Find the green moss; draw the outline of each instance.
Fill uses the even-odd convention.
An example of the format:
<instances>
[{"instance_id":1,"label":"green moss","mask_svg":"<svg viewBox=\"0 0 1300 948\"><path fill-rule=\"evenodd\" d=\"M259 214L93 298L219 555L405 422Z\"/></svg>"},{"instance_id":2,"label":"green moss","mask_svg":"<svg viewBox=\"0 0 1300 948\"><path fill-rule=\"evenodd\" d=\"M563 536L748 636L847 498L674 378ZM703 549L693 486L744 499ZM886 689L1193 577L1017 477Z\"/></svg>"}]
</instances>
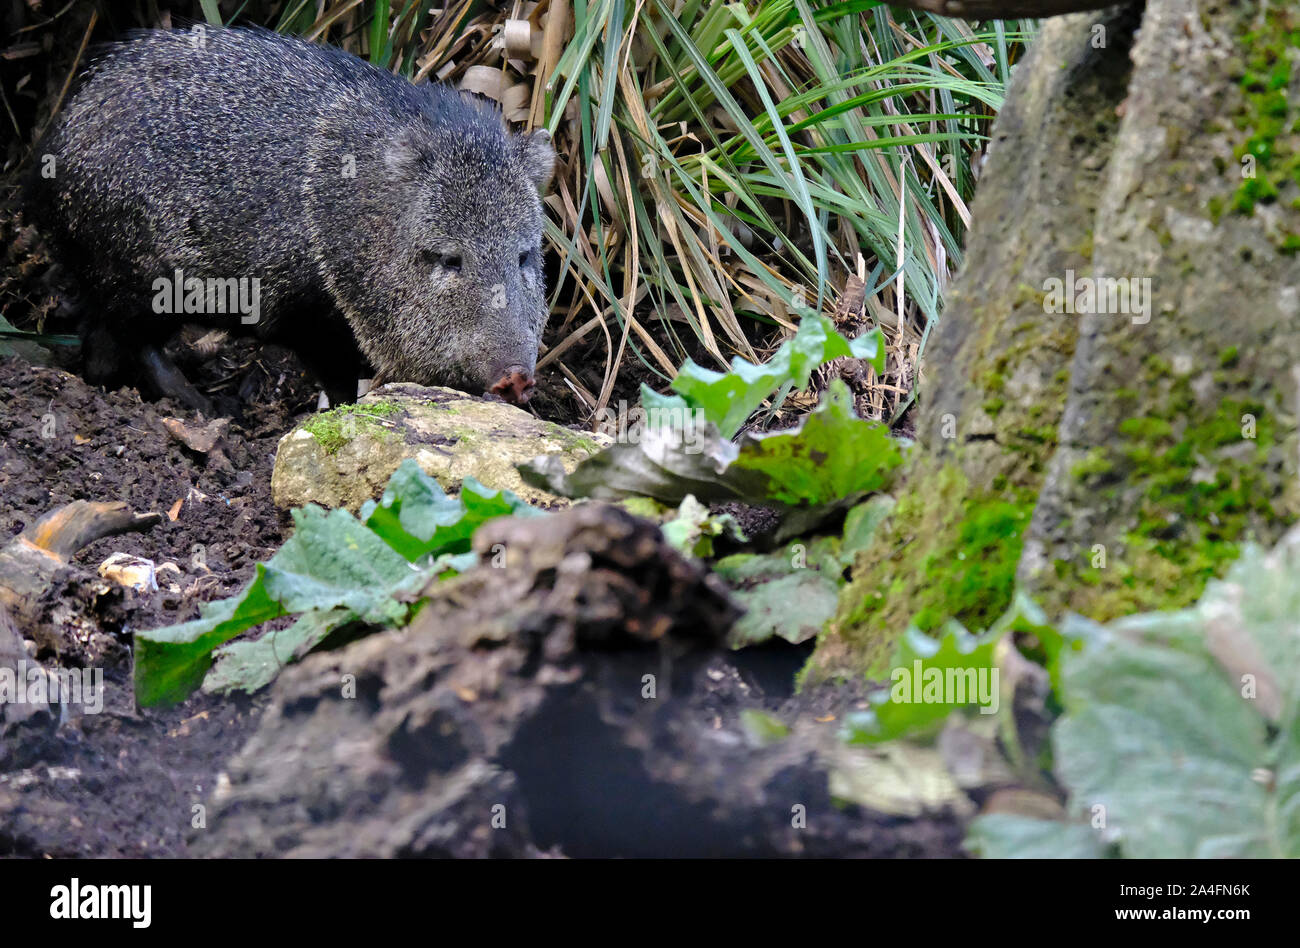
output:
<instances>
[{"instance_id":1,"label":"green moss","mask_svg":"<svg viewBox=\"0 0 1300 948\"><path fill-rule=\"evenodd\" d=\"M1103 450L1094 448L1090 450L1083 460L1072 467L1071 476L1078 480L1085 481L1095 478L1102 478L1113 470L1113 465Z\"/></svg>"},{"instance_id":2,"label":"green moss","mask_svg":"<svg viewBox=\"0 0 1300 948\"><path fill-rule=\"evenodd\" d=\"M1172 365L1165 359L1157 355L1154 355L1147 358L1144 363L1144 375L1148 381L1156 381L1164 377L1172 375Z\"/></svg>"},{"instance_id":3,"label":"green moss","mask_svg":"<svg viewBox=\"0 0 1300 948\"><path fill-rule=\"evenodd\" d=\"M1233 151L1239 165L1249 156L1254 160L1254 176L1243 179L1228 203L1232 211L1247 216L1253 215L1256 205L1276 202L1287 191L1293 192L1300 183L1300 148L1295 147L1295 136L1300 127L1300 105L1293 101L1291 51L1300 46L1300 14L1284 5L1273 5L1243 16L1247 28L1239 38L1246 65L1239 81L1244 107L1232 123L1247 136ZM1300 237L1294 219L1283 223L1276 237L1277 246L1285 253L1300 251ZM1224 211L1223 202L1211 200L1209 210L1216 224Z\"/></svg>"},{"instance_id":4,"label":"green moss","mask_svg":"<svg viewBox=\"0 0 1300 948\"><path fill-rule=\"evenodd\" d=\"M378 420L402 411L401 407L392 401L343 405L316 415L301 427L315 438L327 455L332 455L356 436L362 427L379 428Z\"/></svg>"},{"instance_id":5,"label":"green moss","mask_svg":"<svg viewBox=\"0 0 1300 948\"><path fill-rule=\"evenodd\" d=\"M549 436L556 438L588 453L593 455L599 453L603 448L594 440L580 433L551 422L546 422L546 430Z\"/></svg>"},{"instance_id":6,"label":"green moss","mask_svg":"<svg viewBox=\"0 0 1300 948\"><path fill-rule=\"evenodd\" d=\"M1015 433L1017 437L1038 445L1056 445L1057 429L1055 425L1045 425L1043 426L1018 428Z\"/></svg>"},{"instance_id":7,"label":"green moss","mask_svg":"<svg viewBox=\"0 0 1300 948\"><path fill-rule=\"evenodd\" d=\"M1085 259L1091 262L1094 252L1094 237L1092 229L1089 228L1078 246L1074 248L1075 252Z\"/></svg>"},{"instance_id":8,"label":"green moss","mask_svg":"<svg viewBox=\"0 0 1300 948\"><path fill-rule=\"evenodd\" d=\"M1229 369L1238 363L1239 353L1236 345L1226 347L1221 353L1219 361L1221 366Z\"/></svg>"},{"instance_id":9,"label":"green moss","mask_svg":"<svg viewBox=\"0 0 1300 948\"><path fill-rule=\"evenodd\" d=\"M1200 597L1208 580L1219 575L1239 554L1241 544L1256 535L1256 528L1294 519L1275 507L1277 490L1268 461L1276 445L1274 423L1262 404L1248 399L1222 398L1211 412L1199 407L1186 381L1180 379L1169 392L1167 416L1130 418L1121 424L1119 444L1110 449L1096 449L1074 471L1080 478L1118 478L1125 490L1136 491L1136 508L1118 548L1108 548L1105 569L1092 566L1093 550L1081 548L1078 561L1058 560L1054 569L1067 587L1075 581L1089 588L1071 600L1071 607L1101 621L1136 611L1177 608L1190 604ZM1254 439L1247 438L1243 416L1255 417Z\"/></svg>"},{"instance_id":10,"label":"green moss","mask_svg":"<svg viewBox=\"0 0 1300 948\"><path fill-rule=\"evenodd\" d=\"M1153 441L1167 436L1172 430L1172 425L1166 420L1162 418L1141 417L1127 419L1120 424L1119 428L1120 434L1132 439L1138 439L1144 441Z\"/></svg>"},{"instance_id":11,"label":"green moss","mask_svg":"<svg viewBox=\"0 0 1300 948\"><path fill-rule=\"evenodd\" d=\"M1018 308L1032 303L1040 311L1045 309L1046 293L1023 282L1017 285L1015 296L1013 300L1013 308Z\"/></svg>"},{"instance_id":12,"label":"green moss","mask_svg":"<svg viewBox=\"0 0 1300 948\"><path fill-rule=\"evenodd\" d=\"M975 490L958 467L948 464L919 476L913 488L899 500L882 540L861 552L855 566L854 593L841 599L841 609L829 632L844 632L860 659L870 666L887 660L901 631L910 623L926 631L938 629L951 617L974 629L985 629L1008 608L1014 591L1016 570L1034 502L1033 492L1025 489ZM875 631L874 641L860 636Z\"/></svg>"}]
</instances>

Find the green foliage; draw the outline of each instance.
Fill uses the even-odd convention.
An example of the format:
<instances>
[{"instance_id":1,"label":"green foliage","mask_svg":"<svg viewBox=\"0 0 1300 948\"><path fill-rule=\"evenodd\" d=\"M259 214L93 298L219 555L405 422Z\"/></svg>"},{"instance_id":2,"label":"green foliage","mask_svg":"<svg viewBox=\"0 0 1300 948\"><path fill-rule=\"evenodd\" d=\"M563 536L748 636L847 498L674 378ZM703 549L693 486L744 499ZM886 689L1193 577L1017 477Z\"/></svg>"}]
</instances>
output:
<instances>
[{"instance_id":1,"label":"green foliage","mask_svg":"<svg viewBox=\"0 0 1300 948\"><path fill-rule=\"evenodd\" d=\"M665 376L695 342L722 366L729 351L751 352L745 321L784 324L804 306L823 312L862 256L874 283L899 271L919 327L939 313L943 280L933 261L959 264L965 203L974 188L971 161L1001 100L1011 64L1027 38L1028 23L979 25L869 3L829 3L818 0L764 0L744 5L593 0L574 6L575 34L552 74L554 93L547 101L548 126L558 140L569 134L576 193L572 209L547 235L595 296L593 307L622 327L650 311L662 351L643 346L634 332L626 343L649 368ZM629 288L646 303L628 310Z\"/></svg>"},{"instance_id":2,"label":"green foliage","mask_svg":"<svg viewBox=\"0 0 1300 948\"><path fill-rule=\"evenodd\" d=\"M663 524L661 529L667 542L680 552L687 556L708 558L713 556L713 539L726 535L742 543L748 541L736 520L729 514L715 515L689 494L683 501L674 517Z\"/></svg>"},{"instance_id":3,"label":"green foliage","mask_svg":"<svg viewBox=\"0 0 1300 948\"><path fill-rule=\"evenodd\" d=\"M913 626L909 628L899 642L888 670L889 685L871 694L871 709L848 716L844 736L851 743L876 743L904 736L920 736L938 727L953 711L983 703L981 710L994 714L1000 705L994 652L1002 635L1000 628L977 636L971 634L957 622L948 622L939 637L931 637Z\"/></svg>"},{"instance_id":4,"label":"green foliage","mask_svg":"<svg viewBox=\"0 0 1300 948\"><path fill-rule=\"evenodd\" d=\"M898 445L882 425L857 418L844 383L834 380L822 404L797 429L760 435L746 434L736 446L725 437L779 387L806 386L814 368L841 355L869 360L878 365L883 356L878 330L850 342L838 334L827 317L808 315L793 338L780 347L769 364L757 366L737 358L730 373L715 373L688 362L674 386L676 395L661 396L643 387L642 400L649 421L635 440L614 445L566 472L555 457L542 457L518 468L525 482L563 496L615 500L642 495L675 506L689 494L704 502L735 500L815 511L839 509L884 486L889 473L903 461Z\"/></svg>"},{"instance_id":5,"label":"green foliage","mask_svg":"<svg viewBox=\"0 0 1300 948\"><path fill-rule=\"evenodd\" d=\"M405 624L414 607L404 599L444 572L462 571L476 561L467 548L475 528L493 517L527 512L529 507L509 492L493 492L466 478L459 498L450 498L409 459L392 476L379 503L369 502L363 509L364 524L345 510L326 511L312 504L294 511L295 533L267 563L258 565L256 578L239 596L202 605L200 619L136 634L134 679L137 702L144 707L178 702L202 684L215 658L219 661L207 690L255 689L268 683L284 662L321 642L330 631L351 621L384 626ZM299 621L287 630L267 633L258 643L241 642L213 654L231 639L272 619L299 614Z\"/></svg>"},{"instance_id":6,"label":"green foliage","mask_svg":"<svg viewBox=\"0 0 1300 948\"><path fill-rule=\"evenodd\" d=\"M716 561L714 571L736 589L735 598L747 610L730 631L727 642L734 649L779 637L797 645L822 633L828 620L834 615L845 572L857 552L871 541L875 527L887 516L893 499L881 494L850 510L842 536L822 536L790 543L778 552L764 554L738 553Z\"/></svg>"},{"instance_id":7,"label":"green foliage","mask_svg":"<svg viewBox=\"0 0 1300 948\"><path fill-rule=\"evenodd\" d=\"M776 391L785 386L798 390L806 389L814 369L836 358L845 357L868 360L879 374L884 371L884 350L882 337L878 329L850 341L838 333L833 322L824 316L812 315L804 318L794 336L780 345L768 362L757 365L739 357L733 358L729 372L723 373L702 368L688 358L671 384L672 390L680 395L680 400L663 399L643 385L642 404L659 409L660 414L675 407L697 412L716 425L724 438L733 438L750 416Z\"/></svg>"},{"instance_id":8,"label":"green foliage","mask_svg":"<svg viewBox=\"0 0 1300 948\"><path fill-rule=\"evenodd\" d=\"M1095 855L1111 845L1119 855L1136 858L1300 857L1300 639L1295 634L1295 616L1300 613L1300 533L1292 531L1269 553L1250 545L1223 581L1212 582L1197 606L1183 611L1132 616L1101 627L1077 619L1066 624L1092 639L1085 649L1061 653L1060 693L1066 712L1052 729L1057 776L1069 792L1070 810L1086 822L1066 823L1007 816L979 818L971 829L970 846L986 856L1078 853L1091 833Z\"/></svg>"},{"instance_id":9,"label":"green foliage","mask_svg":"<svg viewBox=\"0 0 1300 948\"><path fill-rule=\"evenodd\" d=\"M414 461L407 459L391 477L379 502L368 500L360 509L360 517L367 527L410 562L417 563L433 556L469 553L472 534L482 523L499 516L545 516L545 512L528 505L511 492L489 490L472 478L466 478L458 496L449 498L435 480L424 473Z\"/></svg>"},{"instance_id":10,"label":"green foliage","mask_svg":"<svg viewBox=\"0 0 1300 948\"><path fill-rule=\"evenodd\" d=\"M733 470L762 475L767 501L790 506L831 504L840 499L882 489L893 469L903 460L900 450L884 425L858 419L846 384L834 378L821 403L795 430L743 437Z\"/></svg>"}]
</instances>

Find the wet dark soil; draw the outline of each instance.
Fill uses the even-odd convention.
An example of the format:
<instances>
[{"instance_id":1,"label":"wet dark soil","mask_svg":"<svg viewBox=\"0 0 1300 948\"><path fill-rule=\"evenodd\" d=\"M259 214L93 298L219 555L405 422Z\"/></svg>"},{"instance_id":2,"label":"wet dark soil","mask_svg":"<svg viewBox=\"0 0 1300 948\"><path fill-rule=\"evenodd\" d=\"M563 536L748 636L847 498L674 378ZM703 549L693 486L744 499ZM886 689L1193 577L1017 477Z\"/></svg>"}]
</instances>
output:
<instances>
[{"instance_id":1,"label":"wet dark soil","mask_svg":"<svg viewBox=\"0 0 1300 948\"><path fill-rule=\"evenodd\" d=\"M0 544L47 512L73 500L124 501L137 511L173 512L149 532L106 537L77 552L41 604L27 604L37 617L18 630L32 642L32 657L48 665L91 666L104 670L104 712L77 717L56 728L36 719L0 736L0 854L40 856L165 856L182 854L193 805L202 801L223 761L243 742L257 718L258 701L194 697L176 708L137 714L131 694L130 649L132 629L156 627L197 617L199 603L233 594L253 576L255 563L266 558L286 539L285 521L270 503L269 478L276 442L315 393L287 353L269 353L282 359L262 401L248 406L244 420L233 426L226 451L230 465L214 465L170 436L161 425L167 416L194 419L165 402L145 403L134 390L98 391L68 372L0 358ZM177 566L159 570L157 591L137 592L102 582L96 567L115 551Z\"/></svg>"}]
</instances>

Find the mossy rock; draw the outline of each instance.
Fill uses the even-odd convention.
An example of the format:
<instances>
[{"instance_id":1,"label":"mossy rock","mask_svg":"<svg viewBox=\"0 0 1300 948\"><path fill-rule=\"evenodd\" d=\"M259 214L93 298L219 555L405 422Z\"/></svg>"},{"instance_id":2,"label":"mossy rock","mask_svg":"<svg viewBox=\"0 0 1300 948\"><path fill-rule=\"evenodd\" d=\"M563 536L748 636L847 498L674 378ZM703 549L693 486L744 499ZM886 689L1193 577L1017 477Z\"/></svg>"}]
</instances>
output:
<instances>
[{"instance_id":1,"label":"mossy rock","mask_svg":"<svg viewBox=\"0 0 1300 948\"><path fill-rule=\"evenodd\" d=\"M471 476L490 488L510 490L529 502L550 507L568 502L522 482L514 465L541 455L559 455L568 471L603 447L608 438L599 434L576 432L537 418L517 407L448 389L399 383L382 386L356 402L313 416L280 440L272 476L272 497L277 506L288 509L310 503L357 511L366 500L379 497L392 472L407 458L413 459L448 492L455 493L465 477Z\"/></svg>"}]
</instances>

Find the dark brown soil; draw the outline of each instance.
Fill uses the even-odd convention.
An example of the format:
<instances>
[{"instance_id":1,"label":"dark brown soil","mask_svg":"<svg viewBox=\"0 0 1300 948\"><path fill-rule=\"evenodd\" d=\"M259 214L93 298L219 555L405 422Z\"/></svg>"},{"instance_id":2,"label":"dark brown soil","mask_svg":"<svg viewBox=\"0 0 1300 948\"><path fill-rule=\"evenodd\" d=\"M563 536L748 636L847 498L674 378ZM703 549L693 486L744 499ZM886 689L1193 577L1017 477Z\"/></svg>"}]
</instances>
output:
<instances>
[{"instance_id":1,"label":"dark brown soil","mask_svg":"<svg viewBox=\"0 0 1300 948\"><path fill-rule=\"evenodd\" d=\"M0 739L0 854L130 856L182 854L192 806L202 800L226 757L239 747L255 722L258 701L195 697L174 709L138 714L130 693L130 630L156 627L196 617L200 602L231 595L250 579L257 561L266 559L285 539L285 524L269 500L269 476L277 439L292 424L292 413L315 396L289 354L283 353L263 401L249 405L243 422L233 426L226 451L231 464L218 468L168 435L160 423L165 416L187 418L164 402L146 403L132 389L105 393L60 370L34 366L13 358L0 359L0 538L7 540L41 515L72 500L125 501L136 511L169 511L180 501L178 513L146 533L103 538L81 550L46 598L73 610L100 634L90 639L60 638L61 628L19 630L46 645L34 656L48 664L93 662L105 671L105 712L74 719L56 730L33 721ZM114 587L106 593L94 570L111 553L122 551L179 567L159 573L159 591L139 593Z\"/></svg>"}]
</instances>

